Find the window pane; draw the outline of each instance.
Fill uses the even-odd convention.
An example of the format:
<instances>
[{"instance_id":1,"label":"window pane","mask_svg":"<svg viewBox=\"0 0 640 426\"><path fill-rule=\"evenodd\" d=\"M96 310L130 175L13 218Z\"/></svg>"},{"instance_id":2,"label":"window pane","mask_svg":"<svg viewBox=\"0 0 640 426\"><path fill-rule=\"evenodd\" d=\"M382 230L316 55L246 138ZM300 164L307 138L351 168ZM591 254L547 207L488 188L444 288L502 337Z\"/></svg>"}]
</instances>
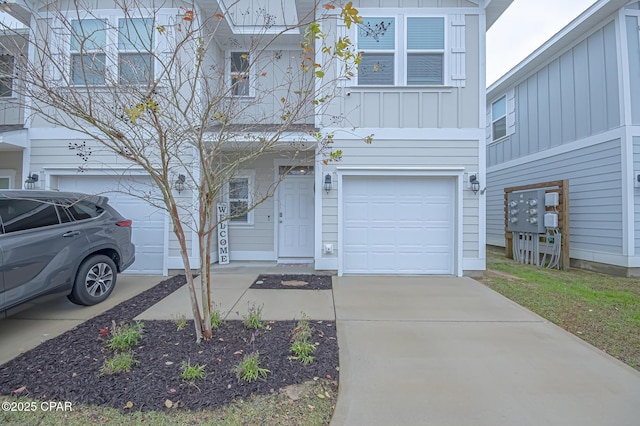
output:
<instances>
[{"instance_id":1,"label":"window pane","mask_svg":"<svg viewBox=\"0 0 640 426\"><path fill-rule=\"evenodd\" d=\"M231 73L249 73L249 58L247 52L231 52Z\"/></svg>"},{"instance_id":2,"label":"window pane","mask_svg":"<svg viewBox=\"0 0 640 426\"><path fill-rule=\"evenodd\" d=\"M106 45L106 22L102 20L92 19L88 19L80 21L76 20L72 21L71 51L92 51L104 49Z\"/></svg>"},{"instance_id":3,"label":"window pane","mask_svg":"<svg viewBox=\"0 0 640 426\"><path fill-rule=\"evenodd\" d=\"M145 84L151 81L153 73L153 58L151 54L147 53L121 53L119 56L119 80L120 84Z\"/></svg>"},{"instance_id":4,"label":"window pane","mask_svg":"<svg viewBox=\"0 0 640 426\"><path fill-rule=\"evenodd\" d=\"M249 183L247 178L239 178L237 179L232 179L229 184L229 199L248 199L248 183Z\"/></svg>"},{"instance_id":5,"label":"window pane","mask_svg":"<svg viewBox=\"0 0 640 426\"><path fill-rule=\"evenodd\" d=\"M363 18L363 22L358 28L358 48L361 50L395 50L395 18Z\"/></svg>"},{"instance_id":6,"label":"window pane","mask_svg":"<svg viewBox=\"0 0 640 426\"><path fill-rule=\"evenodd\" d=\"M492 120L494 121L497 119L506 115L506 97L502 97L501 99L497 101L492 104Z\"/></svg>"},{"instance_id":7,"label":"window pane","mask_svg":"<svg viewBox=\"0 0 640 426\"><path fill-rule=\"evenodd\" d=\"M98 216L104 210L100 207L90 203L81 201L70 204L68 207L68 209L76 220L81 220L93 218Z\"/></svg>"},{"instance_id":8,"label":"window pane","mask_svg":"<svg viewBox=\"0 0 640 426\"><path fill-rule=\"evenodd\" d=\"M119 26L118 47L120 51L143 51L150 52L153 44L153 35L152 20L139 18L131 19L121 19L119 22Z\"/></svg>"},{"instance_id":9,"label":"window pane","mask_svg":"<svg viewBox=\"0 0 640 426\"><path fill-rule=\"evenodd\" d=\"M9 189L10 181L11 180L7 177L0 177L0 189Z\"/></svg>"},{"instance_id":10,"label":"window pane","mask_svg":"<svg viewBox=\"0 0 640 426\"><path fill-rule=\"evenodd\" d=\"M443 84L443 54L409 54L407 58L407 85L439 85Z\"/></svg>"},{"instance_id":11,"label":"window pane","mask_svg":"<svg viewBox=\"0 0 640 426\"><path fill-rule=\"evenodd\" d=\"M106 55L102 53L96 53L94 54L83 54L85 55L75 54L71 55L71 76L73 84L80 85L84 84L93 85L105 84L105 75L106 67L105 63L106 59Z\"/></svg>"},{"instance_id":12,"label":"window pane","mask_svg":"<svg viewBox=\"0 0 640 426\"><path fill-rule=\"evenodd\" d=\"M11 76L14 74L14 57L11 55L0 55L0 75Z\"/></svg>"},{"instance_id":13,"label":"window pane","mask_svg":"<svg viewBox=\"0 0 640 426\"><path fill-rule=\"evenodd\" d=\"M496 140L506 136L506 117L502 117L493 123L493 140Z\"/></svg>"},{"instance_id":14,"label":"window pane","mask_svg":"<svg viewBox=\"0 0 640 426\"><path fill-rule=\"evenodd\" d=\"M237 76L232 76L231 83L232 81L232 95L237 96L249 96L250 93L249 88L250 88L249 84L249 80L245 76L241 76L235 75Z\"/></svg>"},{"instance_id":15,"label":"window pane","mask_svg":"<svg viewBox=\"0 0 640 426\"><path fill-rule=\"evenodd\" d=\"M59 224L58 217L54 205L31 200L0 200L0 214L2 217L4 228L6 233L13 232Z\"/></svg>"},{"instance_id":16,"label":"window pane","mask_svg":"<svg viewBox=\"0 0 640 426\"><path fill-rule=\"evenodd\" d=\"M384 54L364 53L358 69L358 85L394 85L394 54Z\"/></svg>"},{"instance_id":17,"label":"window pane","mask_svg":"<svg viewBox=\"0 0 640 426\"><path fill-rule=\"evenodd\" d=\"M444 49L444 18L438 18L430 17L428 18L408 18L407 23L408 27L407 32L408 41L407 42L408 49L418 49L425 50Z\"/></svg>"},{"instance_id":18,"label":"window pane","mask_svg":"<svg viewBox=\"0 0 640 426\"><path fill-rule=\"evenodd\" d=\"M230 211L230 216L237 216L230 219L233 222L248 222L248 213L247 211L248 207L248 203L245 201L232 201L229 203Z\"/></svg>"},{"instance_id":19,"label":"window pane","mask_svg":"<svg viewBox=\"0 0 640 426\"><path fill-rule=\"evenodd\" d=\"M8 97L12 96L12 89L13 79L9 78L0 78L0 97Z\"/></svg>"}]
</instances>

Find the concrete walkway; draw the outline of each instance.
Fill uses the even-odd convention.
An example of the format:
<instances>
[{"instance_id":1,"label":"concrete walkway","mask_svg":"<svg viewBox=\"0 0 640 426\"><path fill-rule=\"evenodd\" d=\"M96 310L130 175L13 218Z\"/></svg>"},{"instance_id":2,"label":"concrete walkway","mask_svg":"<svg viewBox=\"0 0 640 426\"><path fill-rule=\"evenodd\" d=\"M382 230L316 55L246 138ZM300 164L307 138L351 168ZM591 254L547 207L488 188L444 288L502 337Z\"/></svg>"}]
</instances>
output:
<instances>
[{"instance_id":1,"label":"concrete walkway","mask_svg":"<svg viewBox=\"0 0 640 426\"><path fill-rule=\"evenodd\" d=\"M536 425L640 425L640 373L471 279L427 277L335 277L334 294L340 350L340 392L332 425Z\"/></svg>"}]
</instances>

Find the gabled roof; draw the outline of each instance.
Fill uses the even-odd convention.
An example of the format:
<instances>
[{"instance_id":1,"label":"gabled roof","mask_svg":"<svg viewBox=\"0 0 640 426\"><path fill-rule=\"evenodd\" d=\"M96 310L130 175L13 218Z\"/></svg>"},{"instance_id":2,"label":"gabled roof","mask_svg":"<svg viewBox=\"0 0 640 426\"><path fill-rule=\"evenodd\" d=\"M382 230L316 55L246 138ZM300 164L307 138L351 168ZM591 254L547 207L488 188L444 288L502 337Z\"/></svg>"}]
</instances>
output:
<instances>
[{"instance_id":1,"label":"gabled roof","mask_svg":"<svg viewBox=\"0 0 640 426\"><path fill-rule=\"evenodd\" d=\"M488 101L501 94L548 62L555 58L558 54L566 49L605 19L626 5L630 0L599 0L548 40L532 53L490 86L487 90L487 97Z\"/></svg>"}]
</instances>

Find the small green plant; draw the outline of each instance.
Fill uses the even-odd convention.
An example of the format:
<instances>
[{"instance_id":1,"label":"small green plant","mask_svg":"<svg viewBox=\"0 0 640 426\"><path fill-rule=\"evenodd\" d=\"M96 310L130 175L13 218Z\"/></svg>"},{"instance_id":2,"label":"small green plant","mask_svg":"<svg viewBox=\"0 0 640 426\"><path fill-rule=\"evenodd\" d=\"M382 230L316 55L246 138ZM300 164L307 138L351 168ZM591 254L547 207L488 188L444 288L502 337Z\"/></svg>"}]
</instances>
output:
<instances>
[{"instance_id":1,"label":"small green plant","mask_svg":"<svg viewBox=\"0 0 640 426\"><path fill-rule=\"evenodd\" d=\"M224 322L220 309L214 307L211 311L210 316L211 314L210 322L212 330L213 329L218 329L223 323Z\"/></svg>"},{"instance_id":2,"label":"small green plant","mask_svg":"<svg viewBox=\"0 0 640 426\"><path fill-rule=\"evenodd\" d=\"M232 369L233 372L239 380L243 380L249 383L258 379L259 377L266 378L270 370L260 367L259 353L255 352L245 356L241 362Z\"/></svg>"},{"instance_id":3,"label":"small green plant","mask_svg":"<svg viewBox=\"0 0 640 426\"><path fill-rule=\"evenodd\" d=\"M191 366L190 361L183 361L181 365L181 376L184 380L188 381L192 381L204 379L206 375L205 369L205 365L196 364Z\"/></svg>"},{"instance_id":4,"label":"small green plant","mask_svg":"<svg viewBox=\"0 0 640 426\"><path fill-rule=\"evenodd\" d=\"M257 307L253 305L249 307L248 314L243 317L243 324L246 329L251 329L255 330L264 328L265 325L261 318L263 306Z\"/></svg>"},{"instance_id":5,"label":"small green plant","mask_svg":"<svg viewBox=\"0 0 640 426\"><path fill-rule=\"evenodd\" d=\"M311 364L315 359L313 356L317 348L315 344L309 341L312 336L313 329L309 324L308 318L303 314L303 317L297 324L291 332L292 343L290 349L296 359L300 360L302 364L307 365Z\"/></svg>"},{"instance_id":6,"label":"small green plant","mask_svg":"<svg viewBox=\"0 0 640 426\"><path fill-rule=\"evenodd\" d=\"M111 337L107 345L108 348L113 350L122 351L130 349L138 343L142 336L142 332L144 327L144 323L137 321L134 325L122 324L119 326L113 328L111 332Z\"/></svg>"},{"instance_id":7,"label":"small green plant","mask_svg":"<svg viewBox=\"0 0 640 426\"><path fill-rule=\"evenodd\" d=\"M176 319L176 327L177 331L181 331L185 329L187 324L186 316L184 315L182 315Z\"/></svg>"},{"instance_id":8,"label":"small green plant","mask_svg":"<svg viewBox=\"0 0 640 426\"><path fill-rule=\"evenodd\" d=\"M111 358L105 360L100 370L100 375L102 376L115 374L119 374L130 371L134 365L139 364L139 361L135 360L131 352L123 352L115 355Z\"/></svg>"}]
</instances>

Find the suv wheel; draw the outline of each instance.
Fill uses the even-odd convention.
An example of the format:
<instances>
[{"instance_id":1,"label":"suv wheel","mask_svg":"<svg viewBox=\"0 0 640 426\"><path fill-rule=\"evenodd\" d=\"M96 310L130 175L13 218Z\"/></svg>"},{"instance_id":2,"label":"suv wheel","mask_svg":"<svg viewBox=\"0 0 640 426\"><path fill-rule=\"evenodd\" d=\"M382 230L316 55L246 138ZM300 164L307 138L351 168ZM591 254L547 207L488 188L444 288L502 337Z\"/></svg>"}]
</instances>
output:
<instances>
[{"instance_id":1,"label":"suv wheel","mask_svg":"<svg viewBox=\"0 0 640 426\"><path fill-rule=\"evenodd\" d=\"M109 296L116 284L117 272L116 266L114 262L110 257L103 255L95 255L85 260L81 265L76 276L72 292L68 295L69 300L76 304L85 305L93 305L101 302Z\"/></svg>"}]
</instances>

